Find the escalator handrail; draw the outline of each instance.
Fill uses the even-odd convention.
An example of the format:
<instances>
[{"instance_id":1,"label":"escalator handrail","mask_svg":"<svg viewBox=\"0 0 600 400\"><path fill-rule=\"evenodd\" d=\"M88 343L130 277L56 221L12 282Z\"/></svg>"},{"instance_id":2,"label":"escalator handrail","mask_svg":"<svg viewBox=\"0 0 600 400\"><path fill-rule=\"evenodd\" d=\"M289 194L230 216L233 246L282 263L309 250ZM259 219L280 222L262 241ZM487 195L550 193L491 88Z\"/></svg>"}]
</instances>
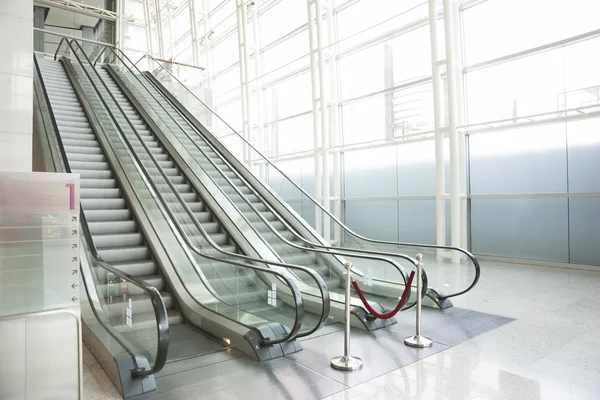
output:
<instances>
[{"instance_id":1,"label":"escalator handrail","mask_svg":"<svg viewBox=\"0 0 600 400\"><path fill-rule=\"evenodd\" d=\"M95 244L87 223L84 210L80 203L80 224L83 236L91 253L95 265L142 289L149 297L152 303L155 316L157 320L157 351L154 364L152 368L148 370L139 367L135 356L131 350L127 347L119 337L117 333L112 332L112 328L107 327L101 319L94 305L90 301L90 306L97 320L116 342L131 356L135 368L132 374L137 377L142 378L158 372L163 368L166 362L170 337L170 333L166 307L163 299L158 290L153 286L115 268L105 261L100 255ZM51 120L56 136L59 149L67 173L72 173L68 160L66 152L54 114L39 65L36 57L34 57L34 63L42 85L44 97L50 112ZM87 284L83 278L86 293L89 298Z\"/></svg>"},{"instance_id":2,"label":"escalator handrail","mask_svg":"<svg viewBox=\"0 0 600 400\"><path fill-rule=\"evenodd\" d=\"M480 277L480 264L471 252L465 249L453 246L447 246L387 241L373 239L365 237L355 232L343 223L327 210L305 190L297 184L257 149L245 138L241 135L227 123L213 110L207 105L194 93L167 69L151 55L145 53L135 64L135 65L145 58L151 58L168 74L182 86L198 101L205 107L236 135L242 140L267 163L276 170L295 187L299 190L319 208L344 229L348 233L362 240L373 243L398 246L415 247L456 251L464 254L472 261L475 268L475 276L473 281L467 289L456 293L440 296L441 300L461 295L471 290L477 283ZM270 189L261 182L265 189L270 190ZM278 196L274 196L279 202L280 200Z\"/></svg>"},{"instance_id":3,"label":"escalator handrail","mask_svg":"<svg viewBox=\"0 0 600 400\"><path fill-rule=\"evenodd\" d=\"M276 236L287 244L293 247L325 254L332 254L372 260L381 261L391 264L401 275L405 285L407 281L407 275L402 266L393 260L381 257L382 253L377 253L379 256L370 256L348 251L343 251L344 249L335 248L328 246L323 246L315 245L315 247L321 247L329 250L326 250L303 247L294 243L289 241L281 235L252 203L247 198L241 191L212 159L206 155L205 151L194 141L190 135L163 106L162 102L157 99L143 83L134 71L123 63L124 66L150 95L154 100L192 142L196 147L234 190L254 212L272 231ZM275 212L271 205L266 202L264 203L268 208L284 225L291 232L302 240L306 242L290 225ZM408 260L416 267L417 261L407 256L393 253L387 254ZM140 71L122 51L119 51L127 61L132 64L139 74L143 75ZM247 185L259 199L260 197L251 185ZM116 54L113 48L109 49L119 60L120 56ZM242 215L243 219L252 227L246 217ZM234 253L225 252L230 255L234 255ZM109 66L109 72L113 69ZM152 86L152 81L148 83ZM425 289L428 285L423 285ZM236 173L235 169L231 169ZM238 177L242 178L238 173Z\"/></svg>"},{"instance_id":4,"label":"escalator handrail","mask_svg":"<svg viewBox=\"0 0 600 400\"><path fill-rule=\"evenodd\" d=\"M286 335L278 339L267 338L262 341L262 346L270 346L294 340L300 329L304 315L304 308L302 294L297 285L286 275L269 268L229 260L225 260L210 256L194 245L185 231L173 213L170 207L151 178L148 181L162 202L171 220L190 249L203 257L213 260L274 275L281 279L289 288L294 300L296 316L292 327ZM100 81L131 129L135 134L165 180L169 184L177 198L185 210L193 215L193 213L182 197L170 181L164 170L146 144L116 99L87 56L79 44L75 42L99 81ZM127 145L138 166L148 178L150 175L133 146L123 131L95 83L80 58L72 47L72 42L68 42L76 59L83 70L94 90L108 112L122 138ZM329 309L328 292L323 281L325 298L323 300L323 325L327 320ZM217 246L196 219L197 226L206 241L213 246ZM279 264L274 262L267 262L271 264ZM262 259L257 261L265 263Z\"/></svg>"}]
</instances>

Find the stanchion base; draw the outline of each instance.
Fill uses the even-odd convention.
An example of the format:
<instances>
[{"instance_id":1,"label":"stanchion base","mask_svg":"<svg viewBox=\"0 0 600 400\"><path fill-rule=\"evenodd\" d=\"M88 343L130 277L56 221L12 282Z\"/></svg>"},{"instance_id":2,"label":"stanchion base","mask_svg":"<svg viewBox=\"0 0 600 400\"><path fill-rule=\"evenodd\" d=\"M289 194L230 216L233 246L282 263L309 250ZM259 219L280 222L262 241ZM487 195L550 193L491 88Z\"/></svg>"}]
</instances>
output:
<instances>
[{"instance_id":1,"label":"stanchion base","mask_svg":"<svg viewBox=\"0 0 600 400\"><path fill-rule=\"evenodd\" d=\"M405 345L412 347L419 348L424 348L431 347L433 342L429 339L425 337L421 336L415 336L409 337L405 339L404 340Z\"/></svg>"},{"instance_id":2,"label":"stanchion base","mask_svg":"<svg viewBox=\"0 0 600 400\"><path fill-rule=\"evenodd\" d=\"M340 357L336 357L331 360L331 367L338 370L347 371L354 371L360 369L363 365L363 360L357 357L347 356L342 356Z\"/></svg>"}]
</instances>

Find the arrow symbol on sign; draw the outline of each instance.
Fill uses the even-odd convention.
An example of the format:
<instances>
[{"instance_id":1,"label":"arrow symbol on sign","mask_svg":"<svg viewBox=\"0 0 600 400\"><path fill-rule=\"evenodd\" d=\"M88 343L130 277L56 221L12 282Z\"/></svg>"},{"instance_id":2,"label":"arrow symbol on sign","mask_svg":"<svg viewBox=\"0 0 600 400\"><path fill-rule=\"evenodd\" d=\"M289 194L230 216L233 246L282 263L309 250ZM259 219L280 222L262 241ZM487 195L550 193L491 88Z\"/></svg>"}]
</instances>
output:
<instances>
[{"instance_id":1,"label":"arrow symbol on sign","mask_svg":"<svg viewBox=\"0 0 600 400\"><path fill-rule=\"evenodd\" d=\"M74 302L78 300L78 298L74 296L71 298L72 303L73 302Z\"/></svg>"},{"instance_id":2,"label":"arrow symbol on sign","mask_svg":"<svg viewBox=\"0 0 600 400\"><path fill-rule=\"evenodd\" d=\"M72 275L74 275L78 274L78 270L77 269L73 269L72 271Z\"/></svg>"},{"instance_id":3,"label":"arrow symbol on sign","mask_svg":"<svg viewBox=\"0 0 600 400\"><path fill-rule=\"evenodd\" d=\"M72 257L72 262L76 262L78 258L76 257Z\"/></svg>"},{"instance_id":4,"label":"arrow symbol on sign","mask_svg":"<svg viewBox=\"0 0 600 400\"><path fill-rule=\"evenodd\" d=\"M72 216L72 222L73 222L77 221L77 217L76 216Z\"/></svg>"},{"instance_id":5,"label":"arrow symbol on sign","mask_svg":"<svg viewBox=\"0 0 600 400\"><path fill-rule=\"evenodd\" d=\"M72 230L72 235L77 235L77 230Z\"/></svg>"},{"instance_id":6,"label":"arrow symbol on sign","mask_svg":"<svg viewBox=\"0 0 600 400\"><path fill-rule=\"evenodd\" d=\"M78 285L74 283L70 286L74 289L77 287L78 287Z\"/></svg>"},{"instance_id":7,"label":"arrow symbol on sign","mask_svg":"<svg viewBox=\"0 0 600 400\"><path fill-rule=\"evenodd\" d=\"M72 249L76 249L78 247L77 244L72 244Z\"/></svg>"}]
</instances>

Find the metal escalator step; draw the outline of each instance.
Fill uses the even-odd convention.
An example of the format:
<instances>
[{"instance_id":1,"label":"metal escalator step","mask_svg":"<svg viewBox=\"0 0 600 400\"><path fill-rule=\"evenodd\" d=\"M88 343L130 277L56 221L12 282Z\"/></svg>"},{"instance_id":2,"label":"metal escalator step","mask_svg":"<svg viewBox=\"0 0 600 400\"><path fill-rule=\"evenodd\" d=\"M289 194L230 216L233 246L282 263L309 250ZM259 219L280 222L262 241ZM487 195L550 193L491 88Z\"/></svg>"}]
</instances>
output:
<instances>
[{"instance_id":1,"label":"metal escalator step","mask_svg":"<svg viewBox=\"0 0 600 400\"><path fill-rule=\"evenodd\" d=\"M110 178L113 176L111 171L109 170L85 170L73 169L72 167L72 172L75 173L79 173L82 180L85 179L105 179Z\"/></svg>"},{"instance_id":2,"label":"metal escalator step","mask_svg":"<svg viewBox=\"0 0 600 400\"><path fill-rule=\"evenodd\" d=\"M103 234L107 234L130 233L135 232L137 228L137 224L132 220L125 221L119 221L97 222L89 222L88 224L90 231L92 235Z\"/></svg>"},{"instance_id":3,"label":"metal escalator step","mask_svg":"<svg viewBox=\"0 0 600 400\"><path fill-rule=\"evenodd\" d=\"M99 147L83 146L73 146L67 145L65 142L65 150L68 154L72 153L73 154L89 154L102 155L103 153L101 148ZM87 161L83 161L81 162L85 162Z\"/></svg>"},{"instance_id":4,"label":"metal escalator step","mask_svg":"<svg viewBox=\"0 0 600 400\"><path fill-rule=\"evenodd\" d=\"M101 199L93 198L87 199L82 197L80 200L85 211L92 210L117 209L122 209L126 208L126 201L122 198Z\"/></svg>"},{"instance_id":5,"label":"metal escalator step","mask_svg":"<svg viewBox=\"0 0 600 400\"><path fill-rule=\"evenodd\" d=\"M153 286L159 290L163 290L165 287L165 281L162 275L156 274L152 274L150 275L144 275L136 276L137 280L143 281L152 286Z\"/></svg>"},{"instance_id":6,"label":"metal escalator step","mask_svg":"<svg viewBox=\"0 0 600 400\"><path fill-rule=\"evenodd\" d=\"M110 168L107 162L84 162L79 161L75 162L69 163L71 167L72 171L73 169L84 170L110 170Z\"/></svg>"},{"instance_id":7,"label":"metal escalator step","mask_svg":"<svg viewBox=\"0 0 600 400\"><path fill-rule=\"evenodd\" d=\"M195 213L198 212L204 212L204 206L202 202L194 201L196 202L186 202L187 205L191 211ZM184 209L179 202L177 202L170 205L174 213L184 213L185 211Z\"/></svg>"},{"instance_id":8,"label":"metal escalator step","mask_svg":"<svg viewBox=\"0 0 600 400\"><path fill-rule=\"evenodd\" d=\"M102 154L90 154L73 152L71 151L72 152L67 152L67 157L69 161L69 162L76 161L86 161L101 162L105 161L104 155ZM82 180L83 182L83 177Z\"/></svg>"},{"instance_id":9,"label":"metal escalator step","mask_svg":"<svg viewBox=\"0 0 600 400\"><path fill-rule=\"evenodd\" d=\"M88 222L105 221L116 221L127 220L131 218L131 213L129 209L105 209L101 210L85 210L85 217Z\"/></svg>"},{"instance_id":10,"label":"metal escalator step","mask_svg":"<svg viewBox=\"0 0 600 400\"><path fill-rule=\"evenodd\" d=\"M142 234L138 232L128 232L130 233L113 234L109 233L101 234L95 233L93 236L93 241L97 247L108 247L129 246L142 245L144 241Z\"/></svg>"},{"instance_id":11,"label":"metal escalator step","mask_svg":"<svg viewBox=\"0 0 600 400\"><path fill-rule=\"evenodd\" d=\"M120 189L116 188L99 189L89 188L80 188L80 198L94 198L98 199L117 198L121 197Z\"/></svg>"},{"instance_id":12,"label":"metal escalator step","mask_svg":"<svg viewBox=\"0 0 600 400\"><path fill-rule=\"evenodd\" d=\"M205 223L201 223L202 227L204 228L206 232L210 234L215 233L220 233L220 224L216 222L203 222ZM188 223L183 223L181 224L183 228L184 228L186 232L195 232L198 230L193 222L186 222ZM187 221L190 221L189 215Z\"/></svg>"},{"instance_id":13,"label":"metal escalator step","mask_svg":"<svg viewBox=\"0 0 600 400\"><path fill-rule=\"evenodd\" d=\"M63 138L62 141L65 146L77 148L85 148L89 147L94 148L100 148L100 144L96 141L84 140L73 139Z\"/></svg>"},{"instance_id":14,"label":"metal escalator step","mask_svg":"<svg viewBox=\"0 0 600 400\"><path fill-rule=\"evenodd\" d=\"M161 168L173 168L175 167L174 163L170 160L163 161L159 161L157 160ZM146 167L152 168L156 168L156 164L151 159L145 160L142 159L142 164ZM139 153L141 153L145 152L145 150L139 147L134 147L135 151Z\"/></svg>"},{"instance_id":15,"label":"metal escalator step","mask_svg":"<svg viewBox=\"0 0 600 400\"><path fill-rule=\"evenodd\" d=\"M168 155L163 153L161 154L155 153L157 154L153 154L154 158L155 158L159 161L167 161L169 157L168 156ZM147 160L151 160L150 155L146 153L138 153L138 157L142 160L146 161Z\"/></svg>"},{"instance_id":16,"label":"metal escalator step","mask_svg":"<svg viewBox=\"0 0 600 400\"><path fill-rule=\"evenodd\" d=\"M134 261L139 260L145 260L150 258L150 253L149 249L145 246L123 246L125 247L111 248L98 248L99 253L102 258L108 263L119 262Z\"/></svg>"},{"instance_id":17,"label":"metal escalator step","mask_svg":"<svg viewBox=\"0 0 600 400\"><path fill-rule=\"evenodd\" d=\"M87 121L83 122L76 121L70 120L64 120L60 121L56 121L60 131L60 128L89 128L89 124ZM60 103L62 101L59 101L59 105Z\"/></svg>"},{"instance_id":18,"label":"metal escalator step","mask_svg":"<svg viewBox=\"0 0 600 400\"><path fill-rule=\"evenodd\" d=\"M156 273L158 269L156 263L152 260L144 260L140 261L134 261L116 262L112 263L112 266L122 271L131 275L137 276L146 275L152 275Z\"/></svg>"},{"instance_id":19,"label":"metal escalator step","mask_svg":"<svg viewBox=\"0 0 600 400\"><path fill-rule=\"evenodd\" d=\"M115 179L81 179L80 187L83 188L116 188L116 183ZM69 158L70 160L70 155Z\"/></svg>"},{"instance_id":20,"label":"metal escalator step","mask_svg":"<svg viewBox=\"0 0 600 400\"><path fill-rule=\"evenodd\" d=\"M180 193L181 198L186 202L193 202L197 201L197 197L196 193L192 192L188 193ZM163 196L167 202L172 203L180 202L179 201L174 193L163 193Z\"/></svg>"},{"instance_id":21,"label":"metal escalator step","mask_svg":"<svg viewBox=\"0 0 600 400\"><path fill-rule=\"evenodd\" d=\"M284 225L281 221L271 221L269 225L271 226L268 226L263 222L260 223L257 228L259 232L272 232L272 228L280 232L285 230L287 233L287 230Z\"/></svg>"},{"instance_id":22,"label":"metal escalator step","mask_svg":"<svg viewBox=\"0 0 600 400\"><path fill-rule=\"evenodd\" d=\"M244 203L236 203L236 205L240 210L240 211L244 213L249 212L253 212L252 208L247 203L243 202ZM266 211L268 211L267 207L264 203L260 202L262 203L253 203L254 208L261 212Z\"/></svg>"},{"instance_id":23,"label":"metal escalator step","mask_svg":"<svg viewBox=\"0 0 600 400\"><path fill-rule=\"evenodd\" d=\"M203 223L211 221L212 217L210 213L208 212L194 212L193 214L199 222ZM174 214L176 218L179 222L183 222L189 220L189 215L185 212L178 212Z\"/></svg>"},{"instance_id":24,"label":"metal escalator step","mask_svg":"<svg viewBox=\"0 0 600 400\"><path fill-rule=\"evenodd\" d=\"M179 193L188 193L192 191L191 186L188 184L174 184L174 185L176 189ZM158 188L163 192L171 191L170 185L166 184L157 184Z\"/></svg>"},{"instance_id":25,"label":"metal escalator step","mask_svg":"<svg viewBox=\"0 0 600 400\"><path fill-rule=\"evenodd\" d=\"M253 222L262 221L262 219L254 212L249 210L244 214L249 221ZM274 214L269 211L260 212L262 216L269 221L275 221L278 219L277 218Z\"/></svg>"},{"instance_id":26,"label":"metal escalator step","mask_svg":"<svg viewBox=\"0 0 600 400\"><path fill-rule=\"evenodd\" d=\"M61 133L61 137L63 140L66 139L80 140L91 141L95 141L97 140L95 135L91 133L82 133L70 132L66 131Z\"/></svg>"}]
</instances>

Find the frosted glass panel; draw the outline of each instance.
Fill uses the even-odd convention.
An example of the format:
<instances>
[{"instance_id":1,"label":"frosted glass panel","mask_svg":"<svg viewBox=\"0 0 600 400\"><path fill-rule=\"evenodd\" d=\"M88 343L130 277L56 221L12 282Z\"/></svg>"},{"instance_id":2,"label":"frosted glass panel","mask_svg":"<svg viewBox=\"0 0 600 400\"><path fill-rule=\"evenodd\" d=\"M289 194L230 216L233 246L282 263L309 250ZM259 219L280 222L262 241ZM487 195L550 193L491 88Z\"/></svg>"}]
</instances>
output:
<instances>
[{"instance_id":1,"label":"frosted glass panel","mask_svg":"<svg viewBox=\"0 0 600 400\"><path fill-rule=\"evenodd\" d=\"M345 219L346 225L359 234L371 238L392 241L398 241L398 209L397 201L393 200L387 200L383 201L347 201L345 208Z\"/></svg>"},{"instance_id":2,"label":"frosted glass panel","mask_svg":"<svg viewBox=\"0 0 600 400\"><path fill-rule=\"evenodd\" d=\"M391 197L397 195L396 156L396 149L393 147L387 147L360 151L347 152L344 159L345 171L345 195L348 197Z\"/></svg>"},{"instance_id":3,"label":"frosted glass panel","mask_svg":"<svg viewBox=\"0 0 600 400\"><path fill-rule=\"evenodd\" d=\"M591 119L581 121L569 122L567 126L569 149L569 192L600 192L600 119Z\"/></svg>"},{"instance_id":4,"label":"frosted glass panel","mask_svg":"<svg viewBox=\"0 0 600 400\"><path fill-rule=\"evenodd\" d=\"M78 174L3 172L0 176L0 254L0 317L63 308L79 307L79 178Z\"/></svg>"},{"instance_id":5,"label":"frosted glass panel","mask_svg":"<svg viewBox=\"0 0 600 400\"><path fill-rule=\"evenodd\" d=\"M436 219L435 200L400 200L398 210L399 218L399 241L406 242L430 244L435 244L436 240Z\"/></svg>"},{"instance_id":6,"label":"frosted glass panel","mask_svg":"<svg viewBox=\"0 0 600 400\"><path fill-rule=\"evenodd\" d=\"M531 128L476 135L470 137L470 164L471 194L500 194L566 192L567 188L566 163L566 137L564 124L556 124Z\"/></svg>"},{"instance_id":7,"label":"frosted glass panel","mask_svg":"<svg viewBox=\"0 0 600 400\"><path fill-rule=\"evenodd\" d=\"M600 224L598 224L597 216L600 215L600 198L571 198L569 203L570 229L570 255L572 263L590 265L595 265L600 266L600 246L598 246L598 240L600 237Z\"/></svg>"},{"instance_id":8,"label":"frosted glass panel","mask_svg":"<svg viewBox=\"0 0 600 400\"><path fill-rule=\"evenodd\" d=\"M513 198L515 199L471 199L471 239L473 252L477 254L561 262L568 262L568 220L567 199L530 198L526 199Z\"/></svg>"},{"instance_id":9,"label":"frosted glass panel","mask_svg":"<svg viewBox=\"0 0 600 400\"><path fill-rule=\"evenodd\" d=\"M401 196L421 196L430 195L435 196L436 179L435 162L435 143L432 141L426 141L397 146L398 158L398 194Z\"/></svg>"}]
</instances>

